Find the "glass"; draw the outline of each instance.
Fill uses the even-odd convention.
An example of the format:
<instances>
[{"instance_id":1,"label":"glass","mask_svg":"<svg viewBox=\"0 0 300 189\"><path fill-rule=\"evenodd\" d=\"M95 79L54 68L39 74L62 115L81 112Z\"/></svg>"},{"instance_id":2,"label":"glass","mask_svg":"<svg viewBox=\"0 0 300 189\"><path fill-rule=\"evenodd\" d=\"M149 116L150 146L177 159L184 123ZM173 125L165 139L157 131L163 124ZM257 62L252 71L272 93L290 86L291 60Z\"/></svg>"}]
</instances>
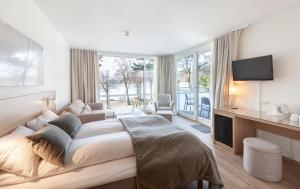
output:
<instances>
[{"instance_id":1,"label":"glass","mask_svg":"<svg viewBox=\"0 0 300 189\"><path fill-rule=\"evenodd\" d=\"M142 85L146 88L143 90L145 99L144 104L146 106L152 106L153 102L153 98L154 76L154 59L145 59L144 80L144 85Z\"/></svg>"},{"instance_id":2,"label":"glass","mask_svg":"<svg viewBox=\"0 0 300 189\"><path fill-rule=\"evenodd\" d=\"M194 115L194 106L195 98L194 93L195 89L194 84L194 56L190 56L179 59L176 61L177 83L177 106L178 110L187 114Z\"/></svg>"},{"instance_id":3,"label":"glass","mask_svg":"<svg viewBox=\"0 0 300 189\"><path fill-rule=\"evenodd\" d=\"M207 119L210 119L211 111L210 89L211 83L211 71L212 55L212 51L202 53L198 54L197 75L198 75L197 79L198 97L198 103L199 101L198 108L197 116Z\"/></svg>"},{"instance_id":4,"label":"glass","mask_svg":"<svg viewBox=\"0 0 300 189\"><path fill-rule=\"evenodd\" d=\"M104 56L100 58L99 66L100 72L99 80L100 92L100 101L104 102L104 107L108 109L130 109L134 106L135 107L140 107L145 104L149 100L152 104L153 93L152 95L153 77L153 68L154 60L152 59L128 57L114 57Z\"/></svg>"}]
</instances>

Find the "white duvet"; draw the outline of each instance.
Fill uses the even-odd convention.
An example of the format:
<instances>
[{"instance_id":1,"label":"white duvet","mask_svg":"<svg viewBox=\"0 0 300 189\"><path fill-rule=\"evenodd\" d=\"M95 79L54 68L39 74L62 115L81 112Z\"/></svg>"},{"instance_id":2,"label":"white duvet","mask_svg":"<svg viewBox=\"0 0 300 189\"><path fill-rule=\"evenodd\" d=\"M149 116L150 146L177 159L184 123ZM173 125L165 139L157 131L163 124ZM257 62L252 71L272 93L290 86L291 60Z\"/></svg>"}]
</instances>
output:
<instances>
[{"instance_id":1,"label":"white duvet","mask_svg":"<svg viewBox=\"0 0 300 189\"><path fill-rule=\"evenodd\" d=\"M35 178L27 178L19 176L9 173L3 171L0 175L0 186L4 185L20 183L39 178L64 173L79 168L97 164L123 158L129 157L134 155L134 152L130 136L125 132L123 127L119 121L115 120L110 122L108 121L96 122L88 124L83 125L78 132L78 136L72 142L69 149L66 159L66 163L64 167L60 167L49 163L43 160L39 163L38 174ZM83 126L87 126L86 128Z\"/></svg>"},{"instance_id":2,"label":"white duvet","mask_svg":"<svg viewBox=\"0 0 300 189\"><path fill-rule=\"evenodd\" d=\"M122 124L119 120L103 120L101 121L97 121L83 124L79 129L76 135L75 139L77 139L89 137L93 136L106 134L118 132L125 131L125 130Z\"/></svg>"}]
</instances>

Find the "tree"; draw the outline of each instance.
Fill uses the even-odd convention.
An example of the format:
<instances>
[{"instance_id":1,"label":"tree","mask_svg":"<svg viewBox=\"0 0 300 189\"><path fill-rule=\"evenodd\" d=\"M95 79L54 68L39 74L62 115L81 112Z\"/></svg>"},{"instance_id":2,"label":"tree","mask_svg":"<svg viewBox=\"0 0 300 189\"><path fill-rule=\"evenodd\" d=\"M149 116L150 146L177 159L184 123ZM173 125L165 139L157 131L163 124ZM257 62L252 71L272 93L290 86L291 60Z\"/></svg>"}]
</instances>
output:
<instances>
[{"instance_id":1,"label":"tree","mask_svg":"<svg viewBox=\"0 0 300 189\"><path fill-rule=\"evenodd\" d=\"M186 74L187 81L190 87L191 83L191 78L192 66L191 68L192 64L191 59L190 57L185 57L187 58L183 58L182 61L179 62L179 66L182 68L182 72L183 72L185 76Z\"/></svg>"},{"instance_id":2,"label":"tree","mask_svg":"<svg viewBox=\"0 0 300 189\"><path fill-rule=\"evenodd\" d=\"M137 93L138 99L139 100L141 100L141 88L143 80L144 64L142 63L133 63L131 66L131 68L133 72L131 74L131 80L136 86Z\"/></svg>"},{"instance_id":3,"label":"tree","mask_svg":"<svg viewBox=\"0 0 300 189\"><path fill-rule=\"evenodd\" d=\"M198 84L206 89L208 89L210 85L211 77L210 75L211 71L211 63L212 59L211 52L207 52L199 55L198 72L199 77Z\"/></svg>"},{"instance_id":4,"label":"tree","mask_svg":"<svg viewBox=\"0 0 300 189\"><path fill-rule=\"evenodd\" d=\"M150 86L151 94L152 95L152 89L153 79L152 75L153 75L154 64L152 63L145 63L147 64L141 63L133 63L131 67L134 72L132 74L132 80L135 84L137 89L138 99L141 100L141 88L143 80L148 81L150 82ZM151 73L147 73L150 71L151 71ZM152 100L152 96L151 97Z\"/></svg>"},{"instance_id":5,"label":"tree","mask_svg":"<svg viewBox=\"0 0 300 189\"><path fill-rule=\"evenodd\" d=\"M138 96L138 100L139 100L143 99L141 97L141 88L143 81L143 79L142 72L138 71L134 71L136 72L132 72L131 75L130 80L136 85L137 95Z\"/></svg>"},{"instance_id":6,"label":"tree","mask_svg":"<svg viewBox=\"0 0 300 189\"><path fill-rule=\"evenodd\" d=\"M110 76L110 71L108 70L104 72L102 71L100 71L100 84L104 91L106 95L106 100L107 108L109 108L110 104L109 96L110 88L110 83L112 79L111 74Z\"/></svg>"},{"instance_id":7,"label":"tree","mask_svg":"<svg viewBox=\"0 0 300 189\"><path fill-rule=\"evenodd\" d=\"M203 75L199 77L199 81L198 81L200 86L205 87L203 88L207 89L209 88L210 80L210 76L206 75Z\"/></svg>"},{"instance_id":8,"label":"tree","mask_svg":"<svg viewBox=\"0 0 300 189\"><path fill-rule=\"evenodd\" d=\"M119 77L122 81L125 87L127 100L127 104L130 105L129 93L130 75L131 67L132 63L132 59L128 58L119 58L114 61L118 64L117 65L116 77Z\"/></svg>"}]
</instances>

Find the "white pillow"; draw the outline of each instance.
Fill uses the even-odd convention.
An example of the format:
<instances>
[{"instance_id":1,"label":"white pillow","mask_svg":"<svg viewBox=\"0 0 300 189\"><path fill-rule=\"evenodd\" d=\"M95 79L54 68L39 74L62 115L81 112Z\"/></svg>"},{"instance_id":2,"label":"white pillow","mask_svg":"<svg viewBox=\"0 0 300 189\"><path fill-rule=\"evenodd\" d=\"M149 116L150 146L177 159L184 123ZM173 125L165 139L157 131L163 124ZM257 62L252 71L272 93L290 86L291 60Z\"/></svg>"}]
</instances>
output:
<instances>
[{"instance_id":1,"label":"white pillow","mask_svg":"<svg viewBox=\"0 0 300 189\"><path fill-rule=\"evenodd\" d=\"M45 126L43 125L45 124L58 118L59 118L59 116L50 110L48 110L43 113L43 114L38 117L27 122L26 125L27 127L35 131L37 131Z\"/></svg>"},{"instance_id":2,"label":"white pillow","mask_svg":"<svg viewBox=\"0 0 300 189\"><path fill-rule=\"evenodd\" d=\"M21 175L27 177L32 177L36 175L39 161L40 158L34 153L30 145L25 137L34 134L34 131L30 129L23 126L20 126L9 134L5 136L0 138L0 169L14 174Z\"/></svg>"},{"instance_id":3,"label":"white pillow","mask_svg":"<svg viewBox=\"0 0 300 189\"><path fill-rule=\"evenodd\" d=\"M54 120L60 117L57 115L57 114L50 110L46 110L43 114L44 118L50 121Z\"/></svg>"},{"instance_id":4,"label":"white pillow","mask_svg":"<svg viewBox=\"0 0 300 189\"><path fill-rule=\"evenodd\" d=\"M115 133L107 134L91 137L81 139L73 140L68 150L66 157L66 162L65 167L67 168L75 166L78 167L82 167L104 162L124 158L129 157L134 155L133 147L131 139L127 132L119 132Z\"/></svg>"},{"instance_id":5,"label":"white pillow","mask_svg":"<svg viewBox=\"0 0 300 189\"><path fill-rule=\"evenodd\" d=\"M86 104L83 109L81 113L82 114L88 114L92 111L91 107L87 104Z\"/></svg>"}]
</instances>

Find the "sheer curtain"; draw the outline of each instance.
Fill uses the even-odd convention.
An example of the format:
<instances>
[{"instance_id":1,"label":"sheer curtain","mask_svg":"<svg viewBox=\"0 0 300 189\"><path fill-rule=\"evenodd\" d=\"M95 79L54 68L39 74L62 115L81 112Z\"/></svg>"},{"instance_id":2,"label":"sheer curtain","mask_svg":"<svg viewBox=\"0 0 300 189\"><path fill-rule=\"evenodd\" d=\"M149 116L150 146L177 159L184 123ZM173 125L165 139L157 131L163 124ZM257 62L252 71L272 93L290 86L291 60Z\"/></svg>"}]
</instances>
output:
<instances>
[{"instance_id":1,"label":"sheer curtain","mask_svg":"<svg viewBox=\"0 0 300 189\"><path fill-rule=\"evenodd\" d=\"M71 49L70 53L71 75L71 97L72 101L77 100L75 99L80 99L85 102L96 102L97 100L97 94L99 70L98 58L98 54L97 51L87 50L75 49Z\"/></svg>"},{"instance_id":2,"label":"sheer curtain","mask_svg":"<svg viewBox=\"0 0 300 189\"><path fill-rule=\"evenodd\" d=\"M237 59L237 52L240 35L243 30L238 30L233 32L232 32L217 38L214 40L213 71L213 92L214 104L214 108L221 108L225 106L228 106L229 86L232 79L232 61Z\"/></svg>"},{"instance_id":3,"label":"sheer curtain","mask_svg":"<svg viewBox=\"0 0 300 189\"><path fill-rule=\"evenodd\" d=\"M157 68L157 93L160 94L171 94L172 96L173 102L175 99L175 74L176 72L175 67L175 63L173 59L173 56L160 56L158 57Z\"/></svg>"}]
</instances>

